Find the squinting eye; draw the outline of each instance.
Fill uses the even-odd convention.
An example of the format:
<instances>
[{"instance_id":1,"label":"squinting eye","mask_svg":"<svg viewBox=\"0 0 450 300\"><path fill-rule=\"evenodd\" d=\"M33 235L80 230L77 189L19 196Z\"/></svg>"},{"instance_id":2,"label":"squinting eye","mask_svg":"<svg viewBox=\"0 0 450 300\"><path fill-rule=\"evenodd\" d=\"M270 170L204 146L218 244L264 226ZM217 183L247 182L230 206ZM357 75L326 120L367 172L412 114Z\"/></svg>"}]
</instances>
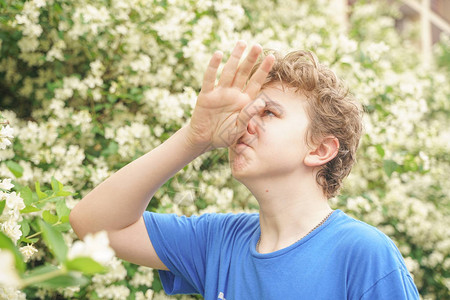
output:
<instances>
[{"instance_id":1,"label":"squinting eye","mask_svg":"<svg viewBox=\"0 0 450 300\"><path fill-rule=\"evenodd\" d=\"M268 110L264 110L263 115L266 115L264 116L268 115L275 116L275 115L272 111Z\"/></svg>"}]
</instances>

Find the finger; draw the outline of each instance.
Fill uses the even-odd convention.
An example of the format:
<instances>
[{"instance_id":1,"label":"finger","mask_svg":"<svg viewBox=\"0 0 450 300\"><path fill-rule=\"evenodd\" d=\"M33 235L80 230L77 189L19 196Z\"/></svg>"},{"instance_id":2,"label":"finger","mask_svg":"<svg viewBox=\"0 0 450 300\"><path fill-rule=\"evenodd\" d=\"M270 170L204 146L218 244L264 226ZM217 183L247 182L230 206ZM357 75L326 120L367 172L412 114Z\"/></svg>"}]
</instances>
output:
<instances>
[{"instance_id":1,"label":"finger","mask_svg":"<svg viewBox=\"0 0 450 300\"><path fill-rule=\"evenodd\" d=\"M275 61L275 57L271 54L264 59L260 66L252 76L249 81L245 89L245 93L249 95L251 99L254 99L257 95L265 81Z\"/></svg>"},{"instance_id":2,"label":"finger","mask_svg":"<svg viewBox=\"0 0 450 300\"><path fill-rule=\"evenodd\" d=\"M246 47L246 43L243 41L238 41L235 47L232 52L230 57L225 65L222 73L219 80L219 85L225 87L231 86L231 84L234 78L242 55Z\"/></svg>"},{"instance_id":3,"label":"finger","mask_svg":"<svg viewBox=\"0 0 450 300\"><path fill-rule=\"evenodd\" d=\"M215 82L217 74L217 71L220 65L223 55L224 54L220 51L216 51L210 60L209 64L206 71L205 72L202 86L201 90L204 92L208 92L213 90L215 86Z\"/></svg>"},{"instance_id":4,"label":"finger","mask_svg":"<svg viewBox=\"0 0 450 300\"><path fill-rule=\"evenodd\" d=\"M239 67L232 84L233 86L237 87L242 90L247 80L250 73L258 58L258 57L262 51L262 47L261 46L257 44L258 45L254 45L244 61L243 61Z\"/></svg>"},{"instance_id":5,"label":"finger","mask_svg":"<svg viewBox=\"0 0 450 300\"><path fill-rule=\"evenodd\" d=\"M247 128L248 124L250 121L254 116L262 114L266 107L266 103L264 99L260 98L257 98L241 110L238 116L237 122L238 122L237 126L237 130L239 137Z\"/></svg>"}]
</instances>

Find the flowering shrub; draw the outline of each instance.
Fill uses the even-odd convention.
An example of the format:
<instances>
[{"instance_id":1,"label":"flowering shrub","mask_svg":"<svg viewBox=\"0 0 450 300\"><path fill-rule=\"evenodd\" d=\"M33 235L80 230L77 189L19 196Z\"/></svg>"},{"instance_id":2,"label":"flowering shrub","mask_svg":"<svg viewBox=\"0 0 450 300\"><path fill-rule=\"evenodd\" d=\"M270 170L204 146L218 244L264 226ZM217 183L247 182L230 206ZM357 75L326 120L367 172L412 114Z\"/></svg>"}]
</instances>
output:
<instances>
[{"instance_id":1,"label":"flowering shrub","mask_svg":"<svg viewBox=\"0 0 450 300\"><path fill-rule=\"evenodd\" d=\"M335 1L300 1L285 5L280 1L186 1L174 0L166 1L44 0L17 1L0 2L0 68L1 112L10 125L3 120L0 135L0 199L2 236L0 261L6 264L20 284L35 275L40 276L39 266L47 266L46 272L62 272L83 286L31 284L19 291L13 288L0 288L11 297L48 297L122 299L164 298L159 281L152 270L115 259L107 260L108 273L100 274L103 258L96 256L97 247L107 247L102 234L79 242L67 224L67 214L81 197L119 168L158 145L189 120L207 61L215 49L229 50L238 39L284 51L301 48L313 50L323 62L330 65L344 79L366 108L365 131L359 151L359 159L340 196L332 200L332 205L381 229L396 242L424 299L444 299L449 293L450 245L449 220L450 200L450 123L450 94L448 60L449 39L444 37L436 49L437 65L424 65L410 39L418 30L412 26L400 34L393 27L400 14L395 2L388 5L382 1L357 1L351 8L348 29L336 17ZM249 192L233 180L227 164L226 150L216 150L198 158L165 184L155 195L147 209L158 212L187 214L228 211L255 211L258 205ZM87 253L96 262L96 270L84 270ZM68 271L84 271L83 278Z\"/></svg>"},{"instance_id":2,"label":"flowering shrub","mask_svg":"<svg viewBox=\"0 0 450 300\"><path fill-rule=\"evenodd\" d=\"M0 180L0 219L1 223L0 240L0 263L2 271L0 278L0 299L25 299L25 292L35 290L36 288L51 289L84 285L90 280L85 276L106 271L105 265L114 257L114 251L109 247L106 232L101 232L86 237L85 242L78 241L68 250L64 236L71 229L69 223L69 211L63 198L72 195L60 182L52 177L51 185L52 189L48 191L41 191L40 182L36 182L34 193L29 187L12 183L10 178ZM9 139L13 139L13 130L3 122L0 128L0 141L2 150L11 143ZM10 161L6 165L16 178L22 177L23 169L16 163ZM27 265L27 271L24 264L31 260L35 261ZM48 256L45 252L49 252L53 255ZM12 187L19 192L11 191ZM0 114L0 121L4 120Z\"/></svg>"}]
</instances>

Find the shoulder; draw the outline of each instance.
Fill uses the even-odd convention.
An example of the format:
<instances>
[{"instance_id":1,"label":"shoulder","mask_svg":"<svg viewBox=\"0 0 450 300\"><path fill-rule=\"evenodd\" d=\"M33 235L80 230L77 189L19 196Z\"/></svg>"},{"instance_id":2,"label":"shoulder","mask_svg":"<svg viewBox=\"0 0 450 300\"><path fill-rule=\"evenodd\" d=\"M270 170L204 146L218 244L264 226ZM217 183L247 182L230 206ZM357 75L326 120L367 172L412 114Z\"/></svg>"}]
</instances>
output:
<instances>
[{"instance_id":1,"label":"shoulder","mask_svg":"<svg viewBox=\"0 0 450 300\"><path fill-rule=\"evenodd\" d=\"M341 234L343 238L353 241L354 244L369 244L373 246L382 246L391 245L392 241L388 236L381 231L375 227L362 221L356 219L348 215L341 211L339 211L339 215L336 219L335 232Z\"/></svg>"},{"instance_id":2,"label":"shoulder","mask_svg":"<svg viewBox=\"0 0 450 300\"><path fill-rule=\"evenodd\" d=\"M355 257L363 257L369 260L377 258L384 261L387 260L394 265L403 267L404 263L403 259L395 243L385 234L375 227L359 220L352 218L341 211L336 221L334 234L339 241L338 243L350 254Z\"/></svg>"},{"instance_id":3,"label":"shoulder","mask_svg":"<svg viewBox=\"0 0 450 300\"><path fill-rule=\"evenodd\" d=\"M164 214L149 212L144 212L144 219L146 223L154 224L160 226L190 227L194 229L196 228L203 227L206 229L213 230L237 229L244 230L259 224L259 218L258 214L240 213L206 213L201 215L183 216L179 216L175 214Z\"/></svg>"},{"instance_id":4,"label":"shoulder","mask_svg":"<svg viewBox=\"0 0 450 300\"><path fill-rule=\"evenodd\" d=\"M346 277L349 283L353 283L349 285L349 293L359 299L364 295L363 299L416 299L416 297L409 297L404 295L416 295L417 291L400 252L394 242L385 234L375 227L351 217L342 212L339 215L335 220L333 228L333 240L336 259L346 271Z\"/></svg>"},{"instance_id":5,"label":"shoulder","mask_svg":"<svg viewBox=\"0 0 450 300\"><path fill-rule=\"evenodd\" d=\"M226 233L233 236L241 234L245 234L254 231L259 225L259 214L239 213L213 213L211 214L204 214L199 217L202 218L207 218L209 230L212 232Z\"/></svg>"}]
</instances>

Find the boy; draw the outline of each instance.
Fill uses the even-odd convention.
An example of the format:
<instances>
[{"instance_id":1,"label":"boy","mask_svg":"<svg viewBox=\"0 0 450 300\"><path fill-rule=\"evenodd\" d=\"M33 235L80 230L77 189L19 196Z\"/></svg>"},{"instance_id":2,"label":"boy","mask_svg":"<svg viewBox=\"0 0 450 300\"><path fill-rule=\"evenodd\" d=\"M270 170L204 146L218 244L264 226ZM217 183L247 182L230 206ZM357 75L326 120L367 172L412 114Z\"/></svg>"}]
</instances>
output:
<instances>
[{"instance_id":1,"label":"boy","mask_svg":"<svg viewBox=\"0 0 450 300\"><path fill-rule=\"evenodd\" d=\"M327 200L337 194L343 179L350 172L361 133L361 109L346 92L332 71L320 64L312 53L304 51L294 52L284 57L267 56L258 64L257 59L262 50L258 45L253 46L245 60L238 64L246 46L241 40L233 50L216 86L214 81L223 54L215 52L205 73L203 84L190 123L181 129L160 146L121 169L89 193L71 212L71 224L80 239L89 232L106 230L117 256L134 263L158 269L165 291L170 294L183 293L198 293L209 299L418 299L418 292L398 250L389 238L373 227L349 217L340 210L332 211ZM192 160L203 153L219 147L229 147L230 165L233 176L247 187L259 202L260 214L207 214L190 218L144 212L149 201L159 187Z\"/></svg>"}]
</instances>

